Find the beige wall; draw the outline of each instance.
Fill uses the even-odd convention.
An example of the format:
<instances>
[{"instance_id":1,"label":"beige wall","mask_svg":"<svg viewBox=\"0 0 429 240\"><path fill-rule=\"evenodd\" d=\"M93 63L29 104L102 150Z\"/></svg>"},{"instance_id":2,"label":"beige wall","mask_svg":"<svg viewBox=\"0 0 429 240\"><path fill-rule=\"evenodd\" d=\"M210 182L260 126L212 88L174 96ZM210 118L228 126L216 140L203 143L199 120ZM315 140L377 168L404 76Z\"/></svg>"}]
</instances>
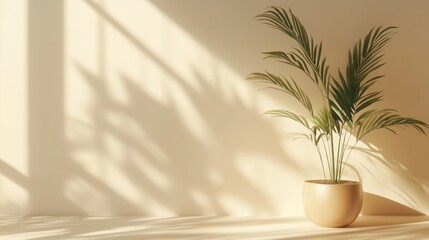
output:
<instances>
[{"instance_id":1,"label":"beige wall","mask_svg":"<svg viewBox=\"0 0 429 240\"><path fill-rule=\"evenodd\" d=\"M310 144L298 141L292 142L284 135L298 127L290 122L261 116L264 110L279 107L300 110L291 99L274 92L257 92L258 86L243 80L249 73L266 69L289 74L296 74L285 67L262 58L261 51L287 49L290 41L282 35L256 22L253 17L271 5L291 7L317 40L323 40L326 54L333 69L344 66L348 48L375 26L399 26L398 32L385 52L387 64L380 72L388 76L376 87L384 90L384 107L393 107L403 113L429 122L428 94L429 32L429 1L370 1L333 0L325 1L269 1L247 0L222 1L196 0L129 0L123 1L103 0L59 0L17 1L0 0L0 197L0 214L81 215L133 215L156 216L183 215L303 215L301 200L302 180L321 177L318 160ZM352 156L348 177L362 180L366 191L365 214L429 213L429 147L429 139L411 130L396 136L384 131L376 133L361 143L362 150Z\"/></svg>"}]
</instances>

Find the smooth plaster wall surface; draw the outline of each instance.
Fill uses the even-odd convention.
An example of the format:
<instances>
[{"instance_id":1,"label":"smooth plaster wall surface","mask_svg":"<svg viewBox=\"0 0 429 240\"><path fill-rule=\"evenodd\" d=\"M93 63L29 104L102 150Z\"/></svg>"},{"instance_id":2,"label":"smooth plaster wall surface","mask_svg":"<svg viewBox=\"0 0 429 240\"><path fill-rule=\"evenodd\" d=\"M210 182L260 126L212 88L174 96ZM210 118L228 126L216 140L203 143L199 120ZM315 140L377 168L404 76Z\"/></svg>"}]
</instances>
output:
<instances>
[{"instance_id":1,"label":"smooth plaster wall surface","mask_svg":"<svg viewBox=\"0 0 429 240\"><path fill-rule=\"evenodd\" d=\"M387 64L378 72L387 75L376 87L384 91L384 101L378 106L394 108L404 114L429 122L429 78L429 28L428 1L363 0L359 1L329 0L325 1L191 0L172 1L166 0L64 0L11 1L0 0L0 203L0 214L36 215L124 215L162 216L181 215L302 215L301 190L303 180L322 177L317 156L310 143L289 140L285 134L298 128L291 122L260 115L265 109L280 108L302 111L293 100L276 92L256 91L261 87L244 79L250 72L268 70L294 76L305 81L299 73L272 61L262 59L261 51L289 49L293 43L283 35L255 21L254 16L274 5L292 9L316 40L323 40L325 54L333 69L344 67L348 50L375 25L400 27L385 51ZM377 132L360 144L361 150L351 156L348 178L362 180L366 193L363 214L429 214L429 138L409 129L398 136L383 131Z\"/></svg>"}]
</instances>

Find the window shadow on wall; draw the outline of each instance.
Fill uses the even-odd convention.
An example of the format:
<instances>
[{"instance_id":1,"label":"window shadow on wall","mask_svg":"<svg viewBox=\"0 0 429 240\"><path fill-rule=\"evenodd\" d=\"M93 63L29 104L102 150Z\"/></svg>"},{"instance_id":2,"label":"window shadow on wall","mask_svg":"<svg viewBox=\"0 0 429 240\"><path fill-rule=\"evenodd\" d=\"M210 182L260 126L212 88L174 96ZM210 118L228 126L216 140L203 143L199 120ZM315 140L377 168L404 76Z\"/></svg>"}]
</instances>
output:
<instances>
[{"instance_id":1,"label":"window shadow on wall","mask_svg":"<svg viewBox=\"0 0 429 240\"><path fill-rule=\"evenodd\" d=\"M210 139L218 144L218 148L213 150L190 131L189 127L181 120L180 111L173 103L179 99L169 98L170 105L166 105L150 97L137 83L146 79L133 79L125 73L120 73L129 101L128 105L119 104L106 90L105 81L76 62L76 67L97 97L97 101L92 108L92 119L96 120L94 126L95 136L111 135L125 146L124 162L120 167L133 184L139 187L141 192L147 194L164 206L169 207L178 214L194 214L212 209L214 214L227 214L231 210L224 207L222 198L231 198L248 207L257 206L257 211L274 213L269 199L243 175L234 159L235 154L240 151L259 152L266 156L272 156L286 161L280 165L288 164L287 168L298 168L286 162L288 158L283 152L277 135L269 124L261 119L259 114L247 108L237 100L230 102L223 100L221 90L209 84L195 68L194 73L203 92L198 92L134 37L126 29L100 8L91 3L95 10L140 50L142 54L150 58L179 84L203 121ZM143 133L162 153L154 154L154 149L123 129L127 122L136 123L138 131ZM156 183L149 178L150 174L141 169L141 165L156 169L167 181L167 189L162 190ZM91 146L102 151L107 150L102 139L93 139L89 142L102 144ZM105 115L112 114L120 118L123 124L112 124ZM79 143L71 143L73 151L80 151ZM278 139L278 142L267 144L266 139ZM249 131L249 129L262 129L265 131L255 132ZM225 116L230 120L225 125ZM166 128L175 130L169 133ZM194 206L192 211L188 206ZM265 177L261 175L261 180Z\"/></svg>"},{"instance_id":2,"label":"window shadow on wall","mask_svg":"<svg viewBox=\"0 0 429 240\"><path fill-rule=\"evenodd\" d=\"M2 173L29 192L30 215L76 215L95 214L87 211L91 204L101 203L99 215L140 215L151 214L150 203L155 202L170 213L188 215L209 211L213 214L229 214L235 212L235 207L244 206L244 212L274 214L277 210L261 185L269 176L256 174L258 169L252 169L254 180L241 169L243 165L252 165L236 161L237 154L249 153L267 157L275 166L297 172L303 170L292 162L281 146L281 138L271 125L260 117L260 113L248 108L235 96L232 101L226 101L219 86L207 84L209 80L195 67L194 76L204 91L198 92L118 22L93 1L85 1L104 21L118 31L144 55L157 64L162 70L173 78L194 107L197 114L207 128L207 135L217 144L209 146L191 131L188 125L181 120L180 110L173 104L176 99L170 99L171 105L164 105L149 96L137 83L144 80L129 76L126 72L119 72L129 100L128 104L119 103L107 92L104 75L92 72L84 65L76 61L74 65L95 97L89 116L93 122L92 126L66 116L65 96L74 92L67 92L64 69L66 56L64 42L64 2L56 0L28 1L28 42L29 170L29 178L19 175L8 166L0 163ZM80 159L77 155L88 150L106 153L110 151L106 136L117 140L124 150L119 163L103 162L100 157ZM112 186L114 175L103 167L111 164L122 177L142 202L131 200ZM94 174L87 167L96 161L101 175ZM137 137L137 132L145 135L152 143L147 144ZM70 127L77 139L70 139L64 130ZM81 134L80 130L85 128L92 133L91 138ZM119 123L110 121L112 115L119 119ZM175 131L165 131L166 126ZM130 121L136 129L129 126ZM153 171L159 176L154 178Z\"/></svg>"}]
</instances>

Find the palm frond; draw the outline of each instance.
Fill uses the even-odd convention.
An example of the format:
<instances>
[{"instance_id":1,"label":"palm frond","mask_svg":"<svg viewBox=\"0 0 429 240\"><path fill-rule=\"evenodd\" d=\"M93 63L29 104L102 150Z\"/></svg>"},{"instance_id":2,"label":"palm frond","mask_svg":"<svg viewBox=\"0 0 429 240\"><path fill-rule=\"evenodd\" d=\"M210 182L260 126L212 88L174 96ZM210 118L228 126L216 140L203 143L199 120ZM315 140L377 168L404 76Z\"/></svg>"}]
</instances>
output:
<instances>
[{"instance_id":1,"label":"palm frond","mask_svg":"<svg viewBox=\"0 0 429 240\"><path fill-rule=\"evenodd\" d=\"M332 115L328 108L327 107L323 107L318 114L315 115L312 120L314 121L314 125L323 132L323 134L327 135L331 135L332 131L336 129L337 129L337 125L333 119L332 120Z\"/></svg>"},{"instance_id":2,"label":"palm frond","mask_svg":"<svg viewBox=\"0 0 429 240\"><path fill-rule=\"evenodd\" d=\"M333 80L331 86L332 99L331 100L333 106L338 112L343 121L353 121L353 118L356 114L381 100L382 97L381 92L368 92L368 89L378 80L383 77L381 75L370 78L368 76L383 65L382 60L383 56L381 52L383 48L389 41L394 33L393 30L396 27L379 27L371 30L366 36L363 41L359 40L355 45L353 49L349 51L347 64L345 74L339 70L338 74L338 78Z\"/></svg>"},{"instance_id":3,"label":"palm frond","mask_svg":"<svg viewBox=\"0 0 429 240\"><path fill-rule=\"evenodd\" d=\"M329 67L326 63L326 58L322 57L322 42L318 43L314 42L313 38L308 35L304 26L298 18L293 14L291 10L287 11L281 8L273 7L267 11L255 17L259 20L273 28L285 33L297 42L300 48L294 48L295 52L288 53L276 52L266 52L267 56L275 58L302 70L317 84L321 86L324 91L328 92L330 76L329 71Z\"/></svg>"},{"instance_id":4,"label":"palm frond","mask_svg":"<svg viewBox=\"0 0 429 240\"><path fill-rule=\"evenodd\" d=\"M282 91L297 99L309 112L313 116L313 108L310 99L306 93L299 86L293 79L286 79L285 77L267 72L264 73L252 73L248 78L249 80L253 80L262 82L267 84L271 87L267 87L276 90Z\"/></svg>"},{"instance_id":5,"label":"palm frond","mask_svg":"<svg viewBox=\"0 0 429 240\"><path fill-rule=\"evenodd\" d=\"M265 59L269 58L274 59L280 62L290 65L299 69L303 71L306 75L312 79L313 79L314 71L310 66L308 66L306 58L302 57L302 55L295 52L287 52L287 53L280 51L273 51L271 52L264 52L265 56L266 55Z\"/></svg>"},{"instance_id":6,"label":"palm frond","mask_svg":"<svg viewBox=\"0 0 429 240\"><path fill-rule=\"evenodd\" d=\"M287 133L287 137L291 138L291 140L305 139L306 140L312 141L312 136L308 134L295 132L293 132L288 134Z\"/></svg>"},{"instance_id":7,"label":"palm frond","mask_svg":"<svg viewBox=\"0 0 429 240\"><path fill-rule=\"evenodd\" d=\"M306 117L299 115L287 110L280 109L278 110L270 110L265 112L265 114L271 115L277 117L283 117L288 118L298 123L299 123L308 129L310 129L310 125Z\"/></svg>"},{"instance_id":8,"label":"palm frond","mask_svg":"<svg viewBox=\"0 0 429 240\"><path fill-rule=\"evenodd\" d=\"M421 133L426 134L425 129L429 128L429 125L422 121L409 117L403 117L398 114L395 110L391 109L383 109L379 110L369 110L361 114L357 120L355 126L356 126L355 131L356 137L359 141L366 135L371 132L378 129L385 129L390 131L396 134L396 128L407 127L411 127L415 129Z\"/></svg>"}]
</instances>

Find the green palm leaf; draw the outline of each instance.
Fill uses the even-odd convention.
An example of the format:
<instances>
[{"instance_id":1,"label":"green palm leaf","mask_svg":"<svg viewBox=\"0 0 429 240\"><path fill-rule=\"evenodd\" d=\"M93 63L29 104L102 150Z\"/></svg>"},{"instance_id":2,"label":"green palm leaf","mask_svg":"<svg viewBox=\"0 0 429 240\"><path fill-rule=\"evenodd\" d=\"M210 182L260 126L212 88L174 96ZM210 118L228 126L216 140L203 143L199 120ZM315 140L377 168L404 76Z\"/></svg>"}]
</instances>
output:
<instances>
[{"instance_id":1,"label":"green palm leaf","mask_svg":"<svg viewBox=\"0 0 429 240\"><path fill-rule=\"evenodd\" d=\"M270 85L269 89L273 89L281 91L287 93L295 98L308 110L311 115L313 115L313 110L312 105L310 99L307 95L292 78L288 80L284 77L266 72L264 73L252 73L248 78L248 79L257 81L265 83Z\"/></svg>"},{"instance_id":2,"label":"green palm leaf","mask_svg":"<svg viewBox=\"0 0 429 240\"><path fill-rule=\"evenodd\" d=\"M391 109L382 109L380 110L370 110L363 113L357 120L355 126L356 126L355 131L356 130L355 134L357 139L360 140L369 133L375 130L380 129L385 129L390 131L396 134L395 128L408 127L412 127L421 133L425 134L425 129L429 128L429 125L422 121L418 120L414 118L400 116L395 110Z\"/></svg>"},{"instance_id":3,"label":"green palm leaf","mask_svg":"<svg viewBox=\"0 0 429 240\"><path fill-rule=\"evenodd\" d=\"M338 126L333 119L331 113L327 107L323 107L318 114L315 115L313 119L312 119L315 126L323 132L326 136L331 135L332 131L338 127Z\"/></svg>"},{"instance_id":4,"label":"green palm leaf","mask_svg":"<svg viewBox=\"0 0 429 240\"><path fill-rule=\"evenodd\" d=\"M277 117L283 117L288 118L298 123L299 123L308 129L310 129L310 125L306 117L299 115L287 110L283 110L282 109L278 110L270 110L264 113Z\"/></svg>"},{"instance_id":5,"label":"green palm leaf","mask_svg":"<svg viewBox=\"0 0 429 240\"><path fill-rule=\"evenodd\" d=\"M322 58L322 43L316 44L311 36L309 37L305 28L298 18L293 14L291 10L287 11L277 7L273 7L264 13L257 16L257 19L271 27L285 33L297 42L300 48L294 48L294 52L287 53L279 52L266 52L267 57L276 59L298 68L305 72L317 85L326 92L328 92L330 75L329 74L329 67L326 63L326 58Z\"/></svg>"},{"instance_id":6,"label":"green palm leaf","mask_svg":"<svg viewBox=\"0 0 429 240\"><path fill-rule=\"evenodd\" d=\"M363 40L359 40L355 45L353 49L349 51L348 58L348 63L344 75L340 70L338 74L338 79L333 79L331 87L331 91L333 99L330 100L332 106L340 119L352 122L355 115L368 107L381 100L382 97L381 92L368 92L368 89L378 80L384 76L377 76L370 78L367 76L385 64L381 62L383 56L381 52L384 46L388 43L392 36L394 27L387 27L385 28L379 27L370 31Z\"/></svg>"},{"instance_id":7,"label":"green palm leaf","mask_svg":"<svg viewBox=\"0 0 429 240\"><path fill-rule=\"evenodd\" d=\"M291 138L291 140L303 139L311 141L313 141L312 139L312 135L307 134L303 133L294 132L287 134L287 137Z\"/></svg>"}]
</instances>

